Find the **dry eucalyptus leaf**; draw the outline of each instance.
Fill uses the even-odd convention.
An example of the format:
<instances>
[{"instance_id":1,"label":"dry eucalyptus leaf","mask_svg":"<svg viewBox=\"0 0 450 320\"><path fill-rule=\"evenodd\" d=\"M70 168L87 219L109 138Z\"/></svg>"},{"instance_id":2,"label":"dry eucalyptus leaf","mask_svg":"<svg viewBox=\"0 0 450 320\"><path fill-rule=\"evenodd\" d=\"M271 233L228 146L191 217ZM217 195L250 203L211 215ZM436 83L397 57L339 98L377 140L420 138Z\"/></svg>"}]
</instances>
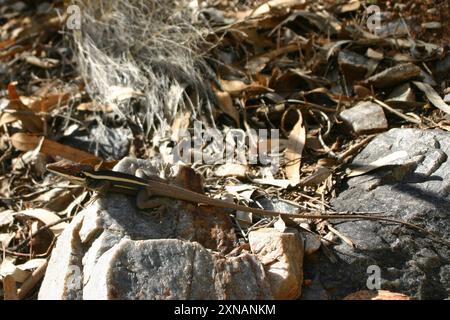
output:
<instances>
[{"instance_id":1,"label":"dry eucalyptus leaf","mask_svg":"<svg viewBox=\"0 0 450 320\"><path fill-rule=\"evenodd\" d=\"M61 219L57 214L49 210L36 208L37 209L30 209L18 212L18 214L24 215L28 217L31 217L37 219L43 223L44 225L48 225L52 223L56 222ZM52 232L54 235L58 235L66 228L68 224L66 222L62 222L49 228Z\"/></svg>"},{"instance_id":2,"label":"dry eucalyptus leaf","mask_svg":"<svg viewBox=\"0 0 450 320\"><path fill-rule=\"evenodd\" d=\"M2 247L6 248L8 247L11 240L15 237L15 233L11 232L9 233L0 233L0 245L2 245Z\"/></svg>"},{"instance_id":3,"label":"dry eucalyptus leaf","mask_svg":"<svg viewBox=\"0 0 450 320\"><path fill-rule=\"evenodd\" d=\"M285 189L289 187L290 186L296 185L297 184L293 184L291 180L284 179L266 178L258 178L256 179L252 179L252 183L253 182L263 185L268 185L283 188L281 189Z\"/></svg>"},{"instance_id":4,"label":"dry eucalyptus leaf","mask_svg":"<svg viewBox=\"0 0 450 320\"><path fill-rule=\"evenodd\" d=\"M354 177L362 175L381 167L394 164L394 162L402 158L406 158L409 154L407 152L402 150L403 151L398 151L391 154L387 156L381 158L367 165L362 166L358 168L352 169L352 171L346 176L349 177Z\"/></svg>"},{"instance_id":5,"label":"dry eucalyptus leaf","mask_svg":"<svg viewBox=\"0 0 450 320\"><path fill-rule=\"evenodd\" d=\"M42 258L37 258L29 260L28 261L22 264L15 266L18 268L25 271L31 271L38 268L46 263L47 260Z\"/></svg>"},{"instance_id":6,"label":"dry eucalyptus leaf","mask_svg":"<svg viewBox=\"0 0 450 320\"><path fill-rule=\"evenodd\" d=\"M288 143L287 148L285 152L286 168L286 174L291 183L295 185L300 181L300 174L301 158L303 150L305 145L306 139L306 130L303 124L303 118L300 111L297 111L299 119L289 135Z\"/></svg>"},{"instance_id":7,"label":"dry eucalyptus leaf","mask_svg":"<svg viewBox=\"0 0 450 320\"><path fill-rule=\"evenodd\" d=\"M0 212L0 227L4 227L8 226L13 223L14 219L15 212L12 210L6 210Z\"/></svg>"},{"instance_id":8,"label":"dry eucalyptus leaf","mask_svg":"<svg viewBox=\"0 0 450 320\"><path fill-rule=\"evenodd\" d=\"M2 261L2 262L0 266L0 276L3 277L10 275L14 277L15 281L21 283L25 281L29 276L31 272L23 270L14 265L13 260L6 258Z\"/></svg>"},{"instance_id":9,"label":"dry eucalyptus leaf","mask_svg":"<svg viewBox=\"0 0 450 320\"><path fill-rule=\"evenodd\" d=\"M15 148L21 151L26 151L35 150L41 144L39 151L48 155L53 156L59 156L72 161L81 163L85 163L88 161L102 161L99 157L84 151L68 146L59 143L45 138L41 141L42 137L34 135L23 133L17 133L11 136L11 142Z\"/></svg>"},{"instance_id":10,"label":"dry eucalyptus leaf","mask_svg":"<svg viewBox=\"0 0 450 320\"><path fill-rule=\"evenodd\" d=\"M448 114L450 114L450 106L444 102L444 101L434 89L428 84L414 81L413 83L422 91L424 92L430 102L436 107Z\"/></svg>"}]
</instances>

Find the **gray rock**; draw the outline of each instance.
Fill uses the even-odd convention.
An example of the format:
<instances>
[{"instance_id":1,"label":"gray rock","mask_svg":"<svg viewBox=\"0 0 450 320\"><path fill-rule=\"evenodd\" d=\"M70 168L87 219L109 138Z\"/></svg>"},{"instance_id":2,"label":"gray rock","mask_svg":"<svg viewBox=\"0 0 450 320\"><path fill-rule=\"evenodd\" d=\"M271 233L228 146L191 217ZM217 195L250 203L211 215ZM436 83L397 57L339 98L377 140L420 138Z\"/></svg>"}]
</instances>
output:
<instances>
[{"instance_id":1,"label":"gray rock","mask_svg":"<svg viewBox=\"0 0 450 320\"><path fill-rule=\"evenodd\" d=\"M409 155L400 161L404 163L414 163L413 168L399 176L393 175L393 167L380 168L365 175L349 179L345 188L332 203L336 210L384 212L390 217L416 224L440 235L442 239L450 240L450 162L448 158L450 151L450 133L438 130L400 129L392 129L374 139L353 161L353 165L364 165L397 151L405 150ZM420 299L444 299L450 295L449 275L450 261L450 248L417 232L399 225L368 221L343 221L335 226L337 230L352 239L358 248L354 249L343 243L334 247L337 253L338 262L333 264L322 254L306 273L319 275L322 283L334 298L340 298L358 290L365 289L368 278L367 268L371 265L379 266L381 270L381 289L402 293Z\"/></svg>"},{"instance_id":2,"label":"gray rock","mask_svg":"<svg viewBox=\"0 0 450 320\"><path fill-rule=\"evenodd\" d=\"M364 101L357 104L357 105L349 109L345 110L340 113L340 117L358 134L370 133L385 130L388 128L388 123L383 110L378 104L373 103L369 101Z\"/></svg>"},{"instance_id":3,"label":"gray rock","mask_svg":"<svg viewBox=\"0 0 450 320\"><path fill-rule=\"evenodd\" d=\"M53 252L39 294L39 299L200 299L268 299L272 297L263 266L253 255L243 254L237 257L226 257L222 254L231 251L236 238L229 215L219 209L193 205L185 202L161 198L166 208L165 212L152 213L139 211L134 204L135 198L119 194L108 194L98 199L79 213L61 235ZM124 159L116 166L117 170L132 173L138 168L149 165L144 161Z\"/></svg>"},{"instance_id":4,"label":"gray rock","mask_svg":"<svg viewBox=\"0 0 450 320\"><path fill-rule=\"evenodd\" d=\"M179 299L185 300L190 299L198 300L202 299L266 299L271 297L270 292L261 263L252 255L246 254L233 258L227 258L210 252L197 243L193 243L174 239L134 241L127 239L123 239L99 258L89 279L83 289L83 299L129 299L133 300L144 299L158 300Z\"/></svg>"},{"instance_id":5,"label":"gray rock","mask_svg":"<svg viewBox=\"0 0 450 320\"><path fill-rule=\"evenodd\" d=\"M411 63L404 63L385 70L379 73L372 76L362 83L372 86L376 88L385 88L400 84L409 80L419 77L421 74L421 69L415 65Z\"/></svg>"},{"instance_id":6,"label":"gray rock","mask_svg":"<svg viewBox=\"0 0 450 320\"><path fill-rule=\"evenodd\" d=\"M363 77L367 73L368 69L368 63L369 59L364 56L358 54L348 50L340 50L338 57L338 62L341 69L346 76L359 76Z\"/></svg>"}]
</instances>

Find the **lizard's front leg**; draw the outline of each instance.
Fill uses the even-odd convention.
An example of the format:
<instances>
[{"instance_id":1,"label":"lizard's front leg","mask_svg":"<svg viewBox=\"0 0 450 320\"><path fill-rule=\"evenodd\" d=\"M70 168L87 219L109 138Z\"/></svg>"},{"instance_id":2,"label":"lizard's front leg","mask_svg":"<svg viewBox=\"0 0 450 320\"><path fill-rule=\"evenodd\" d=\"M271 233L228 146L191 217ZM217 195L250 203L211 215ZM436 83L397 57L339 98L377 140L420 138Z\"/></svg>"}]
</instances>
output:
<instances>
[{"instance_id":1,"label":"lizard's front leg","mask_svg":"<svg viewBox=\"0 0 450 320\"><path fill-rule=\"evenodd\" d=\"M145 188L138 192L136 199L136 203L138 208L141 209L156 209L157 214L160 216L166 213L166 204L163 198L153 198L152 199L153 195L149 190Z\"/></svg>"}]
</instances>

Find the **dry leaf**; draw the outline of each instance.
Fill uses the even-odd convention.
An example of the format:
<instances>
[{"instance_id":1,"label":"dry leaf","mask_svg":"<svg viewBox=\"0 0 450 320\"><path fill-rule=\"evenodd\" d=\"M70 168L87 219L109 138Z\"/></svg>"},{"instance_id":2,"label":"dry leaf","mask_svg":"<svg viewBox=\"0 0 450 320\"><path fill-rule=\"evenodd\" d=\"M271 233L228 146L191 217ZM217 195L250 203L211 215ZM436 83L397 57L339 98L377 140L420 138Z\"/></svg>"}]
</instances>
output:
<instances>
[{"instance_id":1,"label":"dry leaf","mask_svg":"<svg viewBox=\"0 0 450 320\"><path fill-rule=\"evenodd\" d=\"M185 137L183 135L185 131L186 133L190 123L191 112L187 111L180 110L175 118L171 127L172 131L171 140L175 142L181 142L179 141Z\"/></svg>"},{"instance_id":2,"label":"dry leaf","mask_svg":"<svg viewBox=\"0 0 450 320\"><path fill-rule=\"evenodd\" d=\"M0 227L4 227L8 226L13 223L14 219L15 212L12 210L6 210L0 212Z\"/></svg>"},{"instance_id":3,"label":"dry leaf","mask_svg":"<svg viewBox=\"0 0 450 320\"><path fill-rule=\"evenodd\" d=\"M231 94L232 95L238 95L248 87L249 86L242 81L238 80L222 80L220 81L222 89L225 91Z\"/></svg>"},{"instance_id":4,"label":"dry leaf","mask_svg":"<svg viewBox=\"0 0 450 320\"><path fill-rule=\"evenodd\" d=\"M325 167L319 167L317 171L311 175L304 178L300 180L299 184L303 186L309 186L313 187L318 185L324 182L332 174L331 170Z\"/></svg>"},{"instance_id":5,"label":"dry leaf","mask_svg":"<svg viewBox=\"0 0 450 320\"><path fill-rule=\"evenodd\" d=\"M386 290L362 290L348 295L342 300L411 300L411 298L410 297L400 293L391 292Z\"/></svg>"},{"instance_id":6,"label":"dry leaf","mask_svg":"<svg viewBox=\"0 0 450 320\"><path fill-rule=\"evenodd\" d=\"M27 271L31 271L40 267L46 263L47 261L46 259L42 258L37 258L29 260L23 264L17 265L17 268L19 268L22 270Z\"/></svg>"},{"instance_id":7,"label":"dry leaf","mask_svg":"<svg viewBox=\"0 0 450 320\"><path fill-rule=\"evenodd\" d=\"M286 174L291 183L295 185L300 181L300 174L301 158L303 150L305 145L306 139L306 132L305 128L303 124L303 118L300 111L296 110L299 118L296 124L292 130L289 135L288 141L287 148L284 155L286 162Z\"/></svg>"},{"instance_id":8,"label":"dry leaf","mask_svg":"<svg viewBox=\"0 0 450 320\"><path fill-rule=\"evenodd\" d=\"M58 65L60 61L56 59L46 58L39 58L35 56L27 56L25 59L26 62L30 64L41 68L48 69L55 67Z\"/></svg>"},{"instance_id":9,"label":"dry leaf","mask_svg":"<svg viewBox=\"0 0 450 320\"><path fill-rule=\"evenodd\" d=\"M228 115L234 120L237 125L237 127L240 127L240 115L238 110L234 107L233 102L233 101L229 92L225 92L217 90L218 89L213 89L214 92L218 102L218 104L221 110Z\"/></svg>"},{"instance_id":10,"label":"dry leaf","mask_svg":"<svg viewBox=\"0 0 450 320\"><path fill-rule=\"evenodd\" d=\"M351 173L346 176L349 177L354 177L362 175L381 167L394 164L394 162L402 158L408 157L408 153L405 151L398 151L386 156L381 158L367 165L362 166L358 168L352 169Z\"/></svg>"},{"instance_id":11,"label":"dry leaf","mask_svg":"<svg viewBox=\"0 0 450 320\"><path fill-rule=\"evenodd\" d=\"M61 219L57 214L51 211L44 209L37 208L35 209L30 209L21 211L17 213L25 216L30 217L37 219L43 223L44 225L48 225L53 223L56 222ZM58 235L67 227L68 223L64 222L60 223L49 228L49 229L54 235Z\"/></svg>"},{"instance_id":12,"label":"dry leaf","mask_svg":"<svg viewBox=\"0 0 450 320\"><path fill-rule=\"evenodd\" d=\"M71 147L67 146L51 140L44 138L39 152L41 152L54 157L59 156L66 159L76 162L82 163L86 163L90 161L96 161L97 163L101 161L101 158L87 152ZM41 142L42 137L37 136L23 133L17 133L11 136L11 142L15 148L21 151L27 151L34 150L38 147Z\"/></svg>"},{"instance_id":13,"label":"dry leaf","mask_svg":"<svg viewBox=\"0 0 450 320\"><path fill-rule=\"evenodd\" d=\"M43 128L43 122L41 118L34 114L35 113L31 110L21 102L19 97L16 91L15 83L10 83L8 86L8 95L10 99L9 108L16 112L9 114L16 119L14 121L20 120L24 128L25 129L30 132L37 133L42 132ZM10 116L8 122L11 122L12 118ZM6 121L2 119L2 122Z\"/></svg>"},{"instance_id":14,"label":"dry leaf","mask_svg":"<svg viewBox=\"0 0 450 320\"><path fill-rule=\"evenodd\" d=\"M285 179L266 178L258 179L260 178L256 179L252 179L252 182L257 183L263 185L268 185L283 188L281 189L285 189L289 187L289 186L293 186L297 184L293 184L292 181Z\"/></svg>"},{"instance_id":15,"label":"dry leaf","mask_svg":"<svg viewBox=\"0 0 450 320\"><path fill-rule=\"evenodd\" d=\"M29 109L35 112L47 112L57 106L65 103L69 100L70 96L70 93L59 93L57 94L47 95L47 96L39 98L34 101L30 104L28 106Z\"/></svg>"},{"instance_id":16,"label":"dry leaf","mask_svg":"<svg viewBox=\"0 0 450 320\"><path fill-rule=\"evenodd\" d=\"M247 169L248 169L246 165L239 164L233 163L227 163L218 167L215 171L215 175L219 177L230 177L232 176L241 178L245 178L246 176Z\"/></svg>"},{"instance_id":17,"label":"dry leaf","mask_svg":"<svg viewBox=\"0 0 450 320\"><path fill-rule=\"evenodd\" d=\"M7 257L2 262L0 266L0 276L3 277L10 275L14 277L15 281L21 283L26 280L29 276L31 272L23 270L14 265L13 261Z\"/></svg>"},{"instance_id":18,"label":"dry leaf","mask_svg":"<svg viewBox=\"0 0 450 320\"><path fill-rule=\"evenodd\" d=\"M250 17L254 18L269 13L272 9L276 9L280 10L281 9L296 8L305 4L305 0L271 0L265 2L255 9L250 11Z\"/></svg>"},{"instance_id":19,"label":"dry leaf","mask_svg":"<svg viewBox=\"0 0 450 320\"><path fill-rule=\"evenodd\" d=\"M13 232L9 232L11 233L0 233L0 244L3 248L7 248L8 247L11 240L15 237L15 233Z\"/></svg>"},{"instance_id":20,"label":"dry leaf","mask_svg":"<svg viewBox=\"0 0 450 320\"><path fill-rule=\"evenodd\" d=\"M286 231L287 227L284 221L281 217L280 218L279 216L274 224L274 229L282 233Z\"/></svg>"},{"instance_id":21,"label":"dry leaf","mask_svg":"<svg viewBox=\"0 0 450 320\"><path fill-rule=\"evenodd\" d=\"M434 89L428 84L414 81L413 83L422 91L424 92L430 102L431 103L436 107L448 114L450 114L450 106L444 102L444 101Z\"/></svg>"}]
</instances>

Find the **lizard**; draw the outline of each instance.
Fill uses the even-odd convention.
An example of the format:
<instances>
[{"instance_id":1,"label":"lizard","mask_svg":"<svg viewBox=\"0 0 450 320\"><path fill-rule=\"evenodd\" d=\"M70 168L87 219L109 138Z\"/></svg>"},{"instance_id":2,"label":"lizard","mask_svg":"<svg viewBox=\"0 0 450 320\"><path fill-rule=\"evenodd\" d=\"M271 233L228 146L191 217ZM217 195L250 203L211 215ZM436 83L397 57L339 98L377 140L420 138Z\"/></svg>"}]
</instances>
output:
<instances>
[{"instance_id":1,"label":"lizard","mask_svg":"<svg viewBox=\"0 0 450 320\"><path fill-rule=\"evenodd\" d=\"M154 209L158 202L151 197L165 197L200 204L204 204L216 207L241 211L267 216L280 217L290 219L296 218L318 220L350 220L372 220L381 221L399 224L419 231L434 238L438 241L450 245L439 236L417 225L400 220L379 216L370 216L358 214L315 214L293 213L281 212L249 207L222 200L212 198L206 195L199 193L171 184L166 180L157 176L150 176L146 179L133 175L115 171L103 169L97 169L91 165L74 163L64 160L58 162L47 164L46 169L50 172L67 179L77 184L82 185L91 190L101 192L116 192L128 195L136 196L136 204L139 209Z\"/></svg>"}]
</instances>

